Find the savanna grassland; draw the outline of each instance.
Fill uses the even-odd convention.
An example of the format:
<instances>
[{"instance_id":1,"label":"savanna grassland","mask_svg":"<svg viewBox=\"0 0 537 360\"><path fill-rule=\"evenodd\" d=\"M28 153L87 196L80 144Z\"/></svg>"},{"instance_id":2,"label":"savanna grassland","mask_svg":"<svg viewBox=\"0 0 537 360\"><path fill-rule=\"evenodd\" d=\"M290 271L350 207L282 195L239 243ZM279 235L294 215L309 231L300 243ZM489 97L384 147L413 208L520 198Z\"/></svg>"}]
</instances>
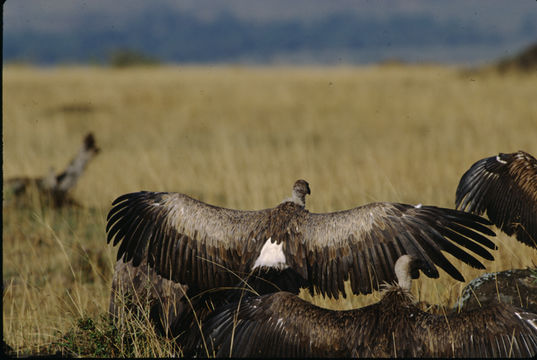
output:
<instances>
[{"instance_id":1,"label":"savanna grassland","mask_svg":"<svg viewBox=\"0 0 537 360\"><path fill-rule=\"evenodd\" d=\"M392 66L313 68L161 67L120 69L71 67L42 69L5 65L3 76L3 177L45 175L51 167L61 171L77 151L86 132L92 131L101 150L80 180L72 194L85 208L51 210L36 199L27 207L17 206L7 191L3 195L3 339L19 353L50 351L81 340L81 330L93 329L85 351L81 346L73 353L100 356L163 356L174 354L170 343L138 333L138 341L127 350L120 345L107 346L98 344L124 344L124 332L108 329L105 321L116 250L105 243L105 221L112 201L121 194L138 190L177 191L220 206L244 209L271 208L289 195L293 182L301 177L309 182L313 193L306 201L310 212L328 212L357 206L369 202L386 201L454 207L455 191L460 177L476 160L502 152L524 150L537 155L537 74L468 73L455 68L434 66ZM460 284L443 273L437 281L422 276L412 287L417 299L452 307L467 282L483 273L537 265L537 252L500 233L494 262L485 261L486 271L473 269L457 260L453 261L468 281ZM315 296L312 301L327 308L346 309L378 301L378 293L367 296L352 296L337 301Z\"/></svg>"}]
</instances>

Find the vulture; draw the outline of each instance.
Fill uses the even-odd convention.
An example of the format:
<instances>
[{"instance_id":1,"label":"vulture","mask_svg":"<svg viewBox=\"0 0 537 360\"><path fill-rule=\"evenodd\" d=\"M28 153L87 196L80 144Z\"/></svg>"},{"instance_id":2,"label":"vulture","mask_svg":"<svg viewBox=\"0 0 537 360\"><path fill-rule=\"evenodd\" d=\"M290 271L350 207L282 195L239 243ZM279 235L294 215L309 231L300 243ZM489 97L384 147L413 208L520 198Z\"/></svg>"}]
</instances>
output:
<instances>
[{"instance_id":1,"label":"vulture","mask_svg":"<svg viewBox=\"0 0 537 360\"><path fill-rule=\"evenodd\" d=\"M411 280L417 270L416 263L422 262L404 254L397 261L394 268L399 283L386 286L382 299L377 303L357 309L344 311L330 310L316 306L289 292L278 292L261 296L247 296L241 301L216 310L205 322L201 337L198 331L191 331L184 350L201 356L268 357L517 357L534 357L537 353L537 315L505 303L496 303L470 311L458 313L435 315L419 310L410 294Z\"/></svg>"},{"instance_id":2,"label":"vulture","mask_svg":"<svg viewBox=\"0 0 537 360\"><path fill-rule=\"evenodd\" d=\"M486 211L488 218L499 228L509 236L515 234L517 240L533 248L537 248L537 160L531 155L523 151L506 154L502 152L498 155L482 159L473 164L462 176L456 191L456 208L465 211L481 215Z\"/></svg>"},{"instance_id":3,"label":"vulture","mask_svg":"<svg viewBox=\"0 0 537 360\"><path fill-rule=\"evenodd\" d=\"M37 189L39 194L51 200L51 204L57 207L61 207L67 205L79 205L71 196L70 193L83 173L89 162L92 159L101 151L97 146L94 136L90 131L84 138L82 146L78 152L65 169L60 173L56 174L52 168L48 175L39 178L19 177L11 178L6 181L11 190L16 197L21 197L29 193L29 188L34 187Z\"/></svg>"},{"instance_id":4,"label":"vulture","mask_svg":"<svg viewBox=\"0 0 537 360\"><path fill-rule=\"evenodd\" d=\"M442 250L475 268L484 269L483 264L465 249L486 259L494 260L487 248L496 249L495 244L483 235L496 236L488 227L489 221L477 215L451 209L428 206L381 202L330 213L312 213L305 209L305 196L311 193L309 185L305 180L297 180L293 187L292 196L273 208L252 211L229 209L208 204L180 193L143 191L126 194L116 198L107 217L107 243L119 244L117 258L137 266L146 258L150 266L162 277L188 286L190 295L214 289L230 289L245 281L253 293L260 294L283 290L298 293L301 287L337 299L340 293L345 296L344 282L349 280L354 294L367 294L379 288L379 283L395 281L394 264L396 259L406 254L421 260L420 268L428 277L439 278L438 266L456 279L464 282L463 274L442 254Z\"/></svg>"}]
</instances>

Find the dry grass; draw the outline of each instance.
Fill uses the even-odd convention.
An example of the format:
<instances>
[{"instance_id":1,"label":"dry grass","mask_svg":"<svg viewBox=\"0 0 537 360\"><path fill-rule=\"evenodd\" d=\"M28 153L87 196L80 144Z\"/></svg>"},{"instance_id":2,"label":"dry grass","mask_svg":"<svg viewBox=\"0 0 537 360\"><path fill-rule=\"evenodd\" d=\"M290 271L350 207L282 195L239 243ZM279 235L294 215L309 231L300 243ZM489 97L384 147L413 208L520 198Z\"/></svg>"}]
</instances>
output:
<instances>
[{"instance_id":1,"label":"dry grass","mask_svg":"<svg viewBox=\"0 0 537 360\"><path fill-rule=\"evenodd\" d=\"M115 250L105 243L105 218L112 200L120 194L137 190L179 191L217 205L245 209L270 208L289 195L292 184L298 177L308 180L313 190L307 206L314 212L329 212L375 201L389 201L453 207L456 186L463 172L476 160L501 152L510 152L522 149L537 155L537 103L534 98L537 75L463 75L457 69L433 66L411 67L387 66L383 67L299 68L177 67L127 69L77 68L38 69L25 67L4 67L4 179L20 175L44 175L50 167L63 168L78 149L85 132L93 131L101 151L79 183L73 196L89 208L75 211L50 211L36 203L28 209L3 206L3 338L18 351L33 352L70 330L82 317L96 318L107 309ZM537 264L537 252L501 234L495 262L486 262L488 272ZM418 299L451 307L464 287L443 273L438 280L422 278L413 285ZM314 303L333 308L358 307L378 300L378 294L352 297L336 302L315 296ZM454 260L468 281L483 273ZM151 354L142 351L128 353L136 357Z\"/></svg>"}]
</instances>

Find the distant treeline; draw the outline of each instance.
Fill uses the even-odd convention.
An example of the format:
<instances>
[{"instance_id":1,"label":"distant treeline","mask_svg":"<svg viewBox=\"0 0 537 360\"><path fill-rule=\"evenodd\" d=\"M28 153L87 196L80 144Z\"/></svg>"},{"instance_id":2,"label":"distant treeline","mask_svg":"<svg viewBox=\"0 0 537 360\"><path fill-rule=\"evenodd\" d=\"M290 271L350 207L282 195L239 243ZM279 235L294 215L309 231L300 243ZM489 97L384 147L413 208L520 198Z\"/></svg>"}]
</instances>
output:
<instances>
[{"instance_id":1,"label":"distant treeline","mask_svg":"<svg viewBox=\"0 0 537 360\"><path fill-rule=\"evenodd\" d=\"M242 20L228 14L223 14L212 20L206 21L164 6L152 6L144 14L118 26L102 25L102 14L89 14L73 30L58 32L16 32L4 31L4 62L18 61L48 64L76 62L108 64L118 49L126 49L148 55L153 59L165 62L199 62L204 63L246 60L265 64L281 54L307 52L305 53L373 49L379 47L415 47L477 45L492 45L510 40L509 35L490 28L484 29L472 23L464 23L455 20L441 21L427 15L399 15L384 19L367 18L354 14L338 14L308 22L291 21L255 22ZM513 35L531 37L537 33L537 19L528 18Z\"/></svg>"}]
</instances>

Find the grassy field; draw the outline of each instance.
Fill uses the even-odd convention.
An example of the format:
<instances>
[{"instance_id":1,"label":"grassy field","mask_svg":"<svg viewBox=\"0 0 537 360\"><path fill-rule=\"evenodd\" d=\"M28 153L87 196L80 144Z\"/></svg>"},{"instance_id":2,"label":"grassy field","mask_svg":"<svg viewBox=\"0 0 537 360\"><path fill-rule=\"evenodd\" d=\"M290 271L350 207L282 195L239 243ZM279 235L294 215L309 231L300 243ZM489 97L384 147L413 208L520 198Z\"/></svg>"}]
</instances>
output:
<instances>
[{"instance_id":1,"label":"grassy field","mask_svg":"<svg viewBox=\"0 0 537 360\"><path fill-rule=\"evenodd\" d=\"M52 167L60 171L74 155L87 131L92 131L101 150L75 188L74 197L87 207L83 209L55 211L45 208L35 199L31 207L16 207L4 193L3 218L3 339L18 352L35 353L63 336L64 341L76 341L74 330L99 325L99 334L106 338L123 335L105 330L102 319L107 310L116 249L105 245L105 220L112 201L123 193L141 190L178 191L216 205L244 209L270 208L289 196L293 182L301 177L309 182L313 193L306 201L311 212L326 212L349 208L377 200L453 207L456 187L463 172L476 160L502 152L524 150L537 155L537 102L534 97L537 74L469 74L454 68L431 66L401 66L310 68L176 67L139 68L118 70L102 68L40 68L4 66L3 101L3 180L17 175L42 176ZM488 272L537 265L537 252L500 233L494 262L485 262ZM452 307L465 285L442 273L438 281L421 277L412 287L417 299ZM109 352L104 348L87 351L96 356L119 355L146 356L171 355L171 345L151 338L144 341L153 346ZM352 296L336 302L316 296L311 301L328 308L347 309L378 301L379 294ZM483 273L454 260L468 281Z\"/></svg>"}]
</instances>

